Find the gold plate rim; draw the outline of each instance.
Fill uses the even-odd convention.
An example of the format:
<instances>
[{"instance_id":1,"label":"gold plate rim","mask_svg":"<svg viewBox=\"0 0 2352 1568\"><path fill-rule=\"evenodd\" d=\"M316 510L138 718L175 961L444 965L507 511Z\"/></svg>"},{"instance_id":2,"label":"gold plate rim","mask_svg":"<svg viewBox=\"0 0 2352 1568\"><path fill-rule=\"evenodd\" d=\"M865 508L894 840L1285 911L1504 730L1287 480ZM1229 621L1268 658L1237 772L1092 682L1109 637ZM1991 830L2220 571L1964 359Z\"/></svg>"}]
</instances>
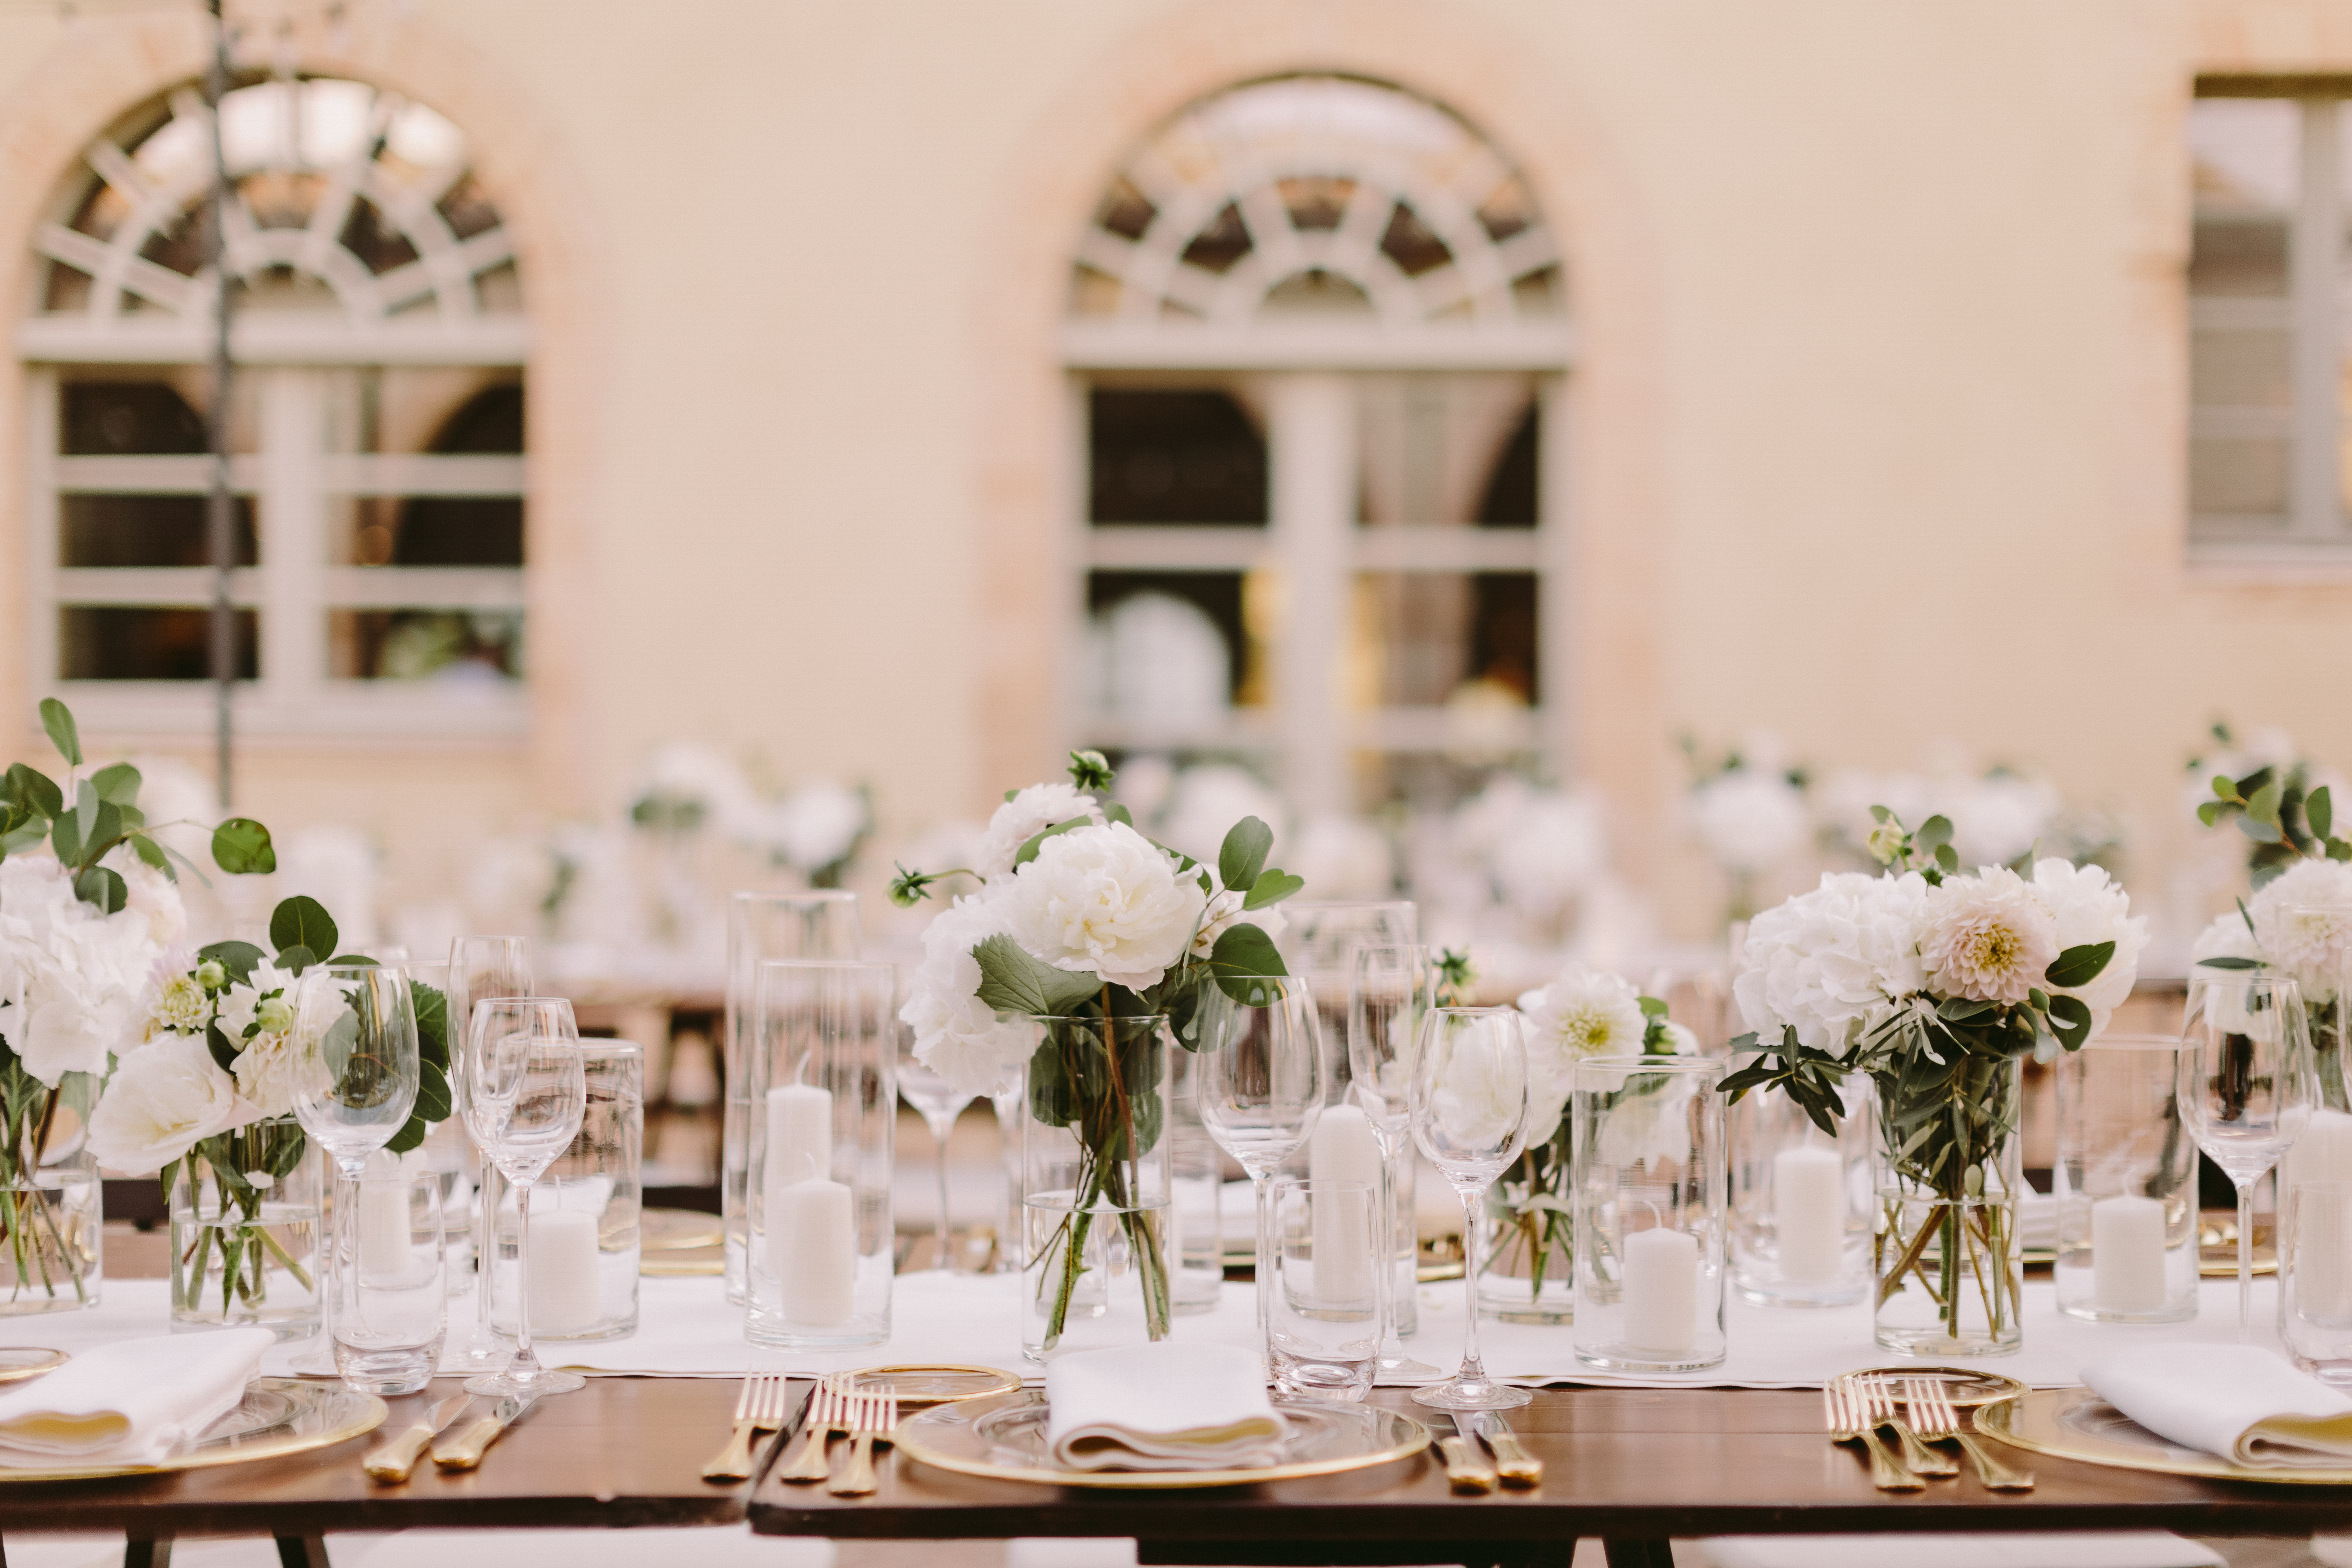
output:
<instances>
[{"instance_id":1,"label":"gold plate rim","mask_svg":"<svg viewBox=\"0 0 2352 1568\"><path fill-rule=\"evenodd\" d=\"M911 1396L902 1393L897 1396L898 1405L922 1410L943 1405L963 1403L1020 1392L1024 1387L1021 1376L1001 1368L972 1363L898 1363L855 1370L847 1373L854 1385L861 1380L887 1381L892 1374L906 1375L949 1373L983 1374L1000 1381L1000 1385L968 1394Z\"/></svg>"},{"instance_id":2,"label":"gold plate rim","mask_svg":"<svg viewBox=\"0 0 2352 1568\"><path fill-rule=\"evenodd\" d=\"M2067 1402L2099 1397L2087 1386L2029 1391L1984 1405L1975 1413L1978 1432L2009 1446L2034 1453L2111 1468L2214 1479L2291 1485L2352 1486L2352 1466L2330 1469L2259 1468L2245 1467L2212 1455L2191 1460L2142 1458L2139 1451L2120 1444L2107 1445L2076 1435L2063 1442L2019 1431L2015 1424L2031 1414L2049 1422L2053 1428Z\"/></svg>"},{"instance_id":3,"label":"gold plate rim","mask_svg":"<svg viewBox=\"0 0 2352 1568\"><path fill-rule=\"evenodd\" d=\"M67 1363L70 1359L70 1353L47 1347L8 1347L12 1350L39 1351L49 1359L12 1366L0 1366L0 1384L43 1375Z\"/></svg>"},{"instance_id":4,"label":"gold plate rim","mask_svg":"<svg viewBox=\"0 0 2352 1568\"><path fill-rule=\"evenodd\" d=\"M1989 1381L2006 1385L2002 1392L1976 1396L1952 1396L1948 1402L1959 1408L1984 1409L2031 1392L2031 1385L2006 1374L1972 1368L1944 1364L1890 1364L1848 1370L1834 1376L1832 1385L1843 1385L1865 1377L1918 1377L1934 1374Z\"/></svg>"},{"instance_id":5,"label":"gold plate rim","mask_svg":"<svg viewBox=\"0 0 2352 1568\"><path fill-rule=\"evenodd\" d=\"M724 1258L693 1259L678 1259L650 1256L641 1256L639 1274L642 1278L713 1277L725 1273Z\"/></svg>"},{"instance_id":6,"label":"gold plate rim","mask_svg":"<svg viewBox=\"0 0 2352 1568\"><path fill-rule=\"evenodd\" d=\"M700 1211L656 1205L640 1210L640 1247L642 1252L688 1250L721 1245L724 1240L723 1217ZM684 1215L697 1222L693 1227L679 1234L647 1235L648 1231L659 1231L673 1222L667 1216ZM649 1224L657 1215L663 1219Z\"/></svg>"},{"instance_id":7,"label":"gold plate rim","mask_svg":"<svg viewBox=\"0 0 2352 1568\"><path fill-rule=\"evenodd\" d=\"M0 1483L30 1483L148 1475L258 1461L330 1447L372 1432L385 1420L389 1407L377 1396L358 1394L340 1389L361 1402L352 1418L329 1432L255 1443L248 1447L209 1453L197 1452L150 1465L41 1468L0 1468ZM319 1386L298 1379L259 1377L248 1384L248 1391L275 1391Z\"/></svg>"},{"instance_id":8,"label":"gold plate rim","mask_svg":"<svg viewBox=\"0 0 2352 1568\"><path fill-rule=\"evenodd\" d=\"M1198 1489L1333 1475L1394 1462L1425 1451L1432 1441L1428 1429L1413 1417L1379 1405L1364 1405L1402 1424L1419 1436L1366 1455L1255 1468L1210 1471L1076 1471L1034 1469L1000 1466L940 1454L919 1440L908 1440L908 1428L921 1416L910 1416L899 1424L890 1438L903 1455L935 1468L980 1478L1100 1489ZM1027 1389L995 1396L998 1400L1044 1399L1043 1389ZM1292 1402L1276 1397L1276 1407ZM1325 1402L1297 1401L1301 1404L1320 1405Z\"/></svg>"}]
</instances>

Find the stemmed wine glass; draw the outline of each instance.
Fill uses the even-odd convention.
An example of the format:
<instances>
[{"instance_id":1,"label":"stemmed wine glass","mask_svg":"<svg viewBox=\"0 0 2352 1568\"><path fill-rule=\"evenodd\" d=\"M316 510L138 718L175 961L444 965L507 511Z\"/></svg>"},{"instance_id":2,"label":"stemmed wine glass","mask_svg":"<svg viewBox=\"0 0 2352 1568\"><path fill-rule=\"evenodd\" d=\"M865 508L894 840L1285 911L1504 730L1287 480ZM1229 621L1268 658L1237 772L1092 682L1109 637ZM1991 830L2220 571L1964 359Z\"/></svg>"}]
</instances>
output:
<instances>
[{"instance_id":1,"label":"stemmed wine glass","mask_svg":"<svg viewBox=\"0 0 2352 1568\"><path fill-rule=\"evenodd\" d=\"M1526 1405L1532 1396L1524 1389L1496 1383L1486 1374L1477 1347L1478 1283L1485 1193L1525 1148L1528 1095L1528 1058L1519 1014L1514 1008L1434 1007L1424 1019L1408 1084L1412 1131L1423 1153L1457 1191L1465 1210L1465 1323L1462 1365L1451 1381L1414 1391L1415 1403L1447 1409L1491 1409Z\"/></svg>"},{"instance_id":2,"label":"stemmed wine glass","mask_svg":"<svg viewBox=\"0 0 2352 1568\"><path fill-rule=\"evenodd\" d=\"M2317 1097L2306 1016L2297 982L2284 975L2198 967L2191 971L2178 1068L2177 1098L2183 1121L2199 1147L2232 1179L2238 1200L2240 1339L2249 1339L2253 1185L2302 1134Z\"/></svg>"},{"instance_id":3,"label":"stemmed wine glass","mask_svg":"<svg viewBox=\"0 0 2352 1568\"><path fill-rule=\"evenodd\" d=\"M586 1100L585 1074L577 1028L570 1001L558 998L494 998L476 1004L469 1026L464 1071L467 1083L465 1120L479 1148L518 1190L517 1349L504 1372L468 1379L467 1392L494 1396L569 1392L585 1385L576 1374L541 1368L531 1343L530 1295L531 1188L547 1167L572 1143L583 1119Z\"/></svg>"},{"instance_id":4,"label":"stemmed wine glass","mask_svg":"<svg viewBox=\"0 0 2352 1568\"><path fill-rule=\"evenodd\" d=\"M1352 1092L1370 1121L1382 1155L1380 1275L1382 1336L1376 1375L1397 1379L1427 1379L1442 1375L1439 1370L1409 1355L1397 1334L1395 1249L1400 1220L1393 1165L1400 1152L1410 1146L1410 1093L1413 1047L1423 1022L1433 1004L1433 967L1427 945L1361 945L1353 949L1349 976L1348 1048Z\"/></svg>"},{"instance_id":5,"label":"stemmed wine glass","mask_svg":"<svg viewBox=\"0 0 2352 1568\"><path fill-rule=\"evenodd\" d=\"M952 1272L950 1207L949 1138L961 1111L979 1095L958 1088L920 1062L914 1054L915 1035L911 1027L898 1024L897 1084L900 1095L919 1113L933 1135L939 1202L936 1268L942 1273Z\"/></svg>"},{"instance_id":6,"label":"stemmed wine glass","mask_svg":"<svg viewBox=\"0 0 2352 1568\"><path fill-rule=\"evenodd\" d=\"M1317 1014L1305 980L1288 976L1220 975L1203 987L1198 1006L1201 1041L1194 1075L1200 1117L1213 1139L1241 1165L1253 1183L1256 1204L1255 1291L1261 1350L1270 1357L1274 1230L1271 1209L1272 1184L1285 1160L1308 1139L1322 1109L1324 1068Z\"/></svg>"},{"instance_id":7,"label":"stemmed wine glass","mask_svg":"<svg viewBox=\"0 0 2352 1568\"><path fill-rule=\"evenodd\" d=\"M490 997L529 997L533 990L528 940L520 936L468 935L454 938L446 968L445 1026L452 1108L461 1124L467 1127L468 1084L464 1068L469 1025L475 1005ZM509 1352L492 1327L489 1281L501 1196L496 1166L480 1157L471 1220L476 1283L476 1320L457 1352L463 1363L484 1370L499 1365Z\"/></svg>"},{"instance_id":8,"label":"stemmed wine glass","mask_svg":"<svg viewBox=\"0 0 2352 1568\"><path fill-rule=\"evenodd\" d=\"M331 1156L339 1173L331 1261L331 1313L339 1320L358 1314L359 1190L369 1157L383 1148L409 1120L417 1097L420 1072L416 1020L406 970L395 965L318 963L307 967L298 983L289 1046L294 1055L291 1108L307 1135ZM363 1387L360 1378L347 1378L354 1388Z\"/></svg>"}]
</instances>

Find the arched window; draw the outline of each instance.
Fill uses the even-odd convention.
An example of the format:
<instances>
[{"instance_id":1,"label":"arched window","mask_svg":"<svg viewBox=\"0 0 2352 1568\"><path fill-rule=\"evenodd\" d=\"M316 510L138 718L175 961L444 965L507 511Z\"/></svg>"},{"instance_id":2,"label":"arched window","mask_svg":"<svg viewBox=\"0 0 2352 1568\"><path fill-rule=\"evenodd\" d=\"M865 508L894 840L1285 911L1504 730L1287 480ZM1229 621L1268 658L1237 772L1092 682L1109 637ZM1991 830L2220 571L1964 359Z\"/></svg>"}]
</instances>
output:
<instances>
[{"instance_id":1,"label":"arched window","mask_svg":"<svg viewBox=\"0 0 2352 1568\"><path fill-rule=\"evenodd\" d=\"M1198 664L1150 680L1080 682L1072 729L1095 745L1187 753L1260 753L1308 810L1363 806L1444 788L1466 767L1539 755L1558 590L1543 574L1560 446L1556 389L1570 355L1560 255L1520 173L1491 142L1447 110L1388 85L1334 76L1297 76L1241 85L1192 106L1148 138L1110 183L1075 251L1063 344L1087 433L1086 517L1077 521L1096 647L1115 629L1123 666ZM1210 668L1223 670L1233 700L1220 710L1120 695L1205 687ZM1143 595L1159 605L1150 615L1111 619Z\"/></svg>"},{"instance_id":2,"label":"arched window","mask_svg":"<svg viewBox=\"0 0 2352 1568\"><path fill-rule=\"evenodd\" d=\"M280 77L236 88L221 104L222 149L234 188L226 227L235 365L227 416L243 544L231 591L240 616L244 725L265 733L421 727L519 732L522 721L522 366L529 343L510 236L477 178L466 136L431 108L349 79ZM207 571L203 415L215 395L209 369L217 277L204 259L213 127L200 94L187 87L142 107L90 143L35 233L35 295L15 337L29 375L34 677L103 725L168 731L204 725Z\"/></svg>"}]
</instances>

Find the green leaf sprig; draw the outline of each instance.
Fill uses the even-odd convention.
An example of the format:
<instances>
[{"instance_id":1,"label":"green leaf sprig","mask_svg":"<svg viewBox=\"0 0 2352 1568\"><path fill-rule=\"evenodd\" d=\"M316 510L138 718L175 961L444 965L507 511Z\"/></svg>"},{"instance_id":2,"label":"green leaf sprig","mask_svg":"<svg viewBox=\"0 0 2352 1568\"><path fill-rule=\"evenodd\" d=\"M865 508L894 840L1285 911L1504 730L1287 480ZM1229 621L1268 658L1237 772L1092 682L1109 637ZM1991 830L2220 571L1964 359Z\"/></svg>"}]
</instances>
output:
<instances>
[{"instance_id":1,"label":"green leaf sprig","mask_svg":"<svg viewBox=\"0 0 2352 1568\"><path fill-rule=\"evenodd\" d=\"M2303 858L2352 861L2352 842L2333 834L2332 794L2327 786L2309 787L2307 764L2298 759L2283 768L2267 764L2235 779L2220 773L2210 777L2211 797L2196 807L2200 821L2210 828L2231 820L2252 844L2247 858L2252 885L2257 890ZM2215 722L2211 737L2225 747L2235 743L2227 723Z\"/></svg>"}]
</instances>

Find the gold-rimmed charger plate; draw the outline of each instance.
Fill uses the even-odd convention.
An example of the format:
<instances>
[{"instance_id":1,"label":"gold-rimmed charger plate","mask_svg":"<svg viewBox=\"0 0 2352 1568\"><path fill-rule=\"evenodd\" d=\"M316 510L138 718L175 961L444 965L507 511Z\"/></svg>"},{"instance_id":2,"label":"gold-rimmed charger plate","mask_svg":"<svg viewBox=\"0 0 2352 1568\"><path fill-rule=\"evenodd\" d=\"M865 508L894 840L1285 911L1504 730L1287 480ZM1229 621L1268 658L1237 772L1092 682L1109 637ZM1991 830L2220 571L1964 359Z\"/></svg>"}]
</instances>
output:
<instances>
[{"instance_id":1,"label":"gold-rimmed charger plate","mask_svg":"<svg viewBox=\"0 0 2352 1568\"><path fill-rule=\"evenodd\" d=\"M1983 1406L1974 1415L1978 1432L2028 1451L2109 1467L2210 1479L2279 1484L2352 1486L2352 1467L2327 1468L2261 1468L2243 1466L2211 1454L2179 1447L2137 1425L2087 1387L2031 1391Z\"/></svg>"},{"instance_id":2,"label":"gold-rimmed charger plate","mask_svg":"<svg viewBox=\"0 0 2352 1568\"><path fill-rule=\"evenodd\" d=\"M0 1466L0 1483L34 1482L136 1475L253 1462L325 1447L371 1432L383 1422L388 1410L383 1399L352 1391L341 1384L263 1377L250 1384L240 1405L163 1459L147 1465Z\"/></svg>"},{"instance_id":3,"label":"gold-rimmed charger plate","mask_svg":"<svg viewBox=\"0 0 2352 1568\"><path fill-rule=\"evenodd\" d=\"M37 1377L65 1364L69 1358L67 1352L41 1347L0 1347L0 1384Z\"/></svg>"},{"instance_id":4,"label":"gold-rimmed charger plate","mask_svg":"<svg viewBox=\"0 0 2352 1568\"><path fill-rule=\"evenodd\" d=\"M940 1405L900 1421L893 1437L900 1454L941 1469L992 1479L1105 1489L1192 1489L1330 1475L1406 1459L1428 1448L1429 1431L1411 1417L1376 1405L1337 1404L1275 1397L1274 1404L1290 1424L1283 1464L1250 1468L1173 1471L1085 1471L1064 1468L1053 1460L1045 1440L1046 1401L1043 1389L1028 1389L990 1399Z\"/></svg>"},{"instance_id":5,"label":"gold-rimmed charger plate","mask_svg":"<svg viewBox=\"0 0 2352 1568\"><path fill-rule=\"evenodd\" d=\"M1958 1408L1977 1408L2031 1392L2027 1384L1999 1373L1959 1367L1936 1365L1890 1365L1853 1370L1837 1375L1832 1381L1834 1386L1878 1385L1898 1401L1905 1398L1904 1382L1910 1379L1937 1384L1949 1404Z\"/></svg>"},{"instance_id":6,"label":"gold-rimmed charger plate","mask_svg":"<svg viewBox=\"0 0 2352 1568\"><path fill-rule=\"evenodd\" d=\"M720 1216L702 1212L664 1207L646 1207L640 1212L640 1244L643 1253L665 1252L719 1247L723 1239L723 1223Z\"/></svg>"},{"instance_id":7,"label":"gold-rimmed charger plate","mask_svg":"<svg viewBox=\"0 0 2352 1568\"><path fill-rule=\"evenodd\" d=\"M903 1408L914 1409L995 1396L1019 1391L1023 1385L1020 1376L995 1367L950 1363L920 1363L865 1368L845 1375L854 1392L889 1387Z\"/></svg>"},{"instance_id":8,"label":"gold-rimmed charger plate","mask_svg":"<svg viewBox=\"0 0 2352 1568\"><path fill-rule=\"evenodd\" d=\"M639 1272L642 1277L688 1277L722 1275L726 1269L723 1257L714 1247L708 1256L677 1253L641 1254Z\"/></svg>"}]
</instances>

